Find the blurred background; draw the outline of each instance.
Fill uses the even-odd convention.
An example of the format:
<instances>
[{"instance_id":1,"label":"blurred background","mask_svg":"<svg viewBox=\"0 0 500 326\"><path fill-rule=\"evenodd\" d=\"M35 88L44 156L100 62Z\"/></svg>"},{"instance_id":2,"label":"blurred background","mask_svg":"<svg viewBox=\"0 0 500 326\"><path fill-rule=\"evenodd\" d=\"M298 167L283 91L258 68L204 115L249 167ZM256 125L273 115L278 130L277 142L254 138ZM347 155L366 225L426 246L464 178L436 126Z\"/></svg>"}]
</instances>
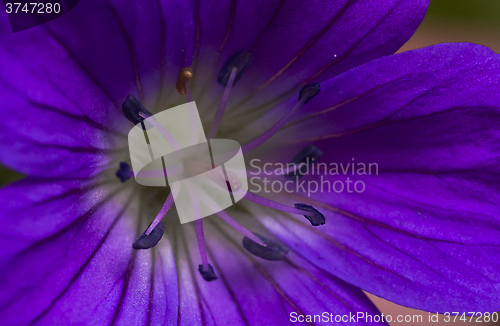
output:
<instances>
[{"instance_id":1,"label":"blurred background","mask_svg":"<svg viewBox=\"0 0 500 326\"><path fill-rule=\"evenodd\" d=\"M426 17L414 36L399 51L405 51L438 43L449 42L469 42L481 44L487 46L500 54L500 0L432 0ZM372 300L385 315L389 314L393 316L402 315L422 315L424 322L420 323L406 322L400 323L392 322L390 326L401 325L448 325L458 325L479 324L473 321L469 322L460 321L454 322L444 322L444 317L440 316L441 323L427 323L428 313L399 306L369 294ZM0 165L0 187L20 179L21 175ZM478 325L500 325L500 322L494 323L482 323Z\"/></svg>"},{"instance_id":2,"label":"blurred background","mask_svg":"<svg viewBox=\"0 0 500 326\"><path fill-rule=\"evenodd\" d=\"M433 44L447 42L469 42L481 44L489 47L496 52L500 53L500 0L431 0L428 12L423 22L413 37L402 47L401 51L404 51Z\"/></svg>"}]
</instances>

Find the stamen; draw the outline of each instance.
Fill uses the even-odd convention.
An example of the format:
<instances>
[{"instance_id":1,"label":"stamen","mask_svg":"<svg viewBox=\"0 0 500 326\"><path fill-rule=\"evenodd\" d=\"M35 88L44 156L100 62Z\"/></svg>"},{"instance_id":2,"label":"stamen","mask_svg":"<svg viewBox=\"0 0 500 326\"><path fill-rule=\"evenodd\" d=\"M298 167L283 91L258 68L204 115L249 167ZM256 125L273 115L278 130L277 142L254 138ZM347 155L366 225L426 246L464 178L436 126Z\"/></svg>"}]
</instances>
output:
<instances>
[{"instance_id":1,"label":"stamen","mask_svg":"<svg viewBox=\"0 0 500 326\"><path fill-rule=\"evenodd\" d=\"M202 264L201 266L200 264L198 269L200 273L204 280L209 282L215 280L217 280L217 276L216 276L212 266L209 263L208 265L208 269L206 270L204 270Z\"/></svg>"},{"instance_id":2,"label":"stamen","mask_svg":"<svg viewBox=\"0 0 500 326\"><path fill-rule=\"evenodd\" d=\"M125 117L135 125L136 125L144 121L148 117L152 116L152 113L145 109L139 101L132 95L128 95L125 101L122 105L122 110ZM145 126L145 124L140 124L144 130L149 129L149 126Z\"/></svg>"},{"instance_id":3,"label":"stamen","mask_svg":"<svg viewBox=\"0 0 500 326\"><path fill-rule=\"evenodd\" d=\"M250 201L260 205L285 212L295 214L302 215L310 221L313 226L317 226L325 224L325 219L324 215L312 206L301 203L297 203L292 207L261 197L251 193L247 193L243 198ZM308 214L303 214L306 212Z\"/></svg>"},{"instance_id":4,"label":"stamen","mask_svg":"<svg viewBox=\"0 0 500 326\"><path fill-rule=\"evenodd\" d=\"M244 237L242 241L243 246L247 251L256 256L266 260L275 261L283 260L286 256L289 251L287 247L256 233L253 233L266 245L264 246L253 241L247 237Z\"/></svg>"},{"instance_id":5,"label":"stamen","mask_svg":"<svg viewBox=\"0 0 500 326\"><path fill-rule=\"evenodd\" d=\"M132 247L137 250L142 249L148 249L153 247L159 242L163 235L164 231L164 225L160 223L153 230L148 236L145 231L135 240Z\"/></svg>"},{"instance_id":6,"label":"stamen","mask_svg":"<svg viewBox=\"0 0 500 326\"><path fill-rule=\"evenodd\" d=\"M303 87L299 93L298 101L299 101L304 97L306 97L306 101L303 103L305 104L307 103L315 96L320 92L320 87L319 83L312 83Z\"/></svg>"},{"instance_id":7,"label":"stamen","mask_svg":"<svg viewBox=\"0 0 500 326\"><path fill-rule=\"evenodd\" d=\"M312 206L302 203L296 203L294 206L295 208L300 209L308 213L304 215L311 223L314 226L324 225L326 220L324 215Z\"/></svg>"},{"instance_id":8,"label":"stamen","mask_svg":"<svg viewBox=\"0 0 500 326\"><path fill-rule=\"evenodd\" d=\"M293 115L299 109L306 103L310 101L310 99L318 94L320 90L320 85L317 83L304 86L299 94L299 99L297 104L288 112L272 127L257 138L242 146L242 152L247 153L259 146L272 136L284 126Z\"/></svg>"},{"instance_id":9,"label":"stamen","mask_svg":"<svg viewBox=\"0 0 500 326\"><path fill-rule=\"evenodd\" d=\"M242 225L237 222L232 218L225 211L221 211L216 214L220 217L220 218L224 220L227 224L238 232L251 240L256 243L262 246L265 246L265 242L264 244L256 235L245 228Z\"/></svg>"},{"instance_id":10,"label":"stamen","mask_svg":"<svg viewBox=\"0 0 500 326\"><path fill-rule=\"evenodd\" d=\"M157 224L158 226L165 215L166 215L172 206L174 201L172 193L170 193L167 198L165 202L157 215L151 224L145 232L146 235L150 235L152 231L156 228Z\"/></svg>"},{"instance_id":11,"label":"stamen","mask_svg":"<svg viewBox=\"0 0 500 326\"><path fill-rule=\"evenodd\" d=\"M251 63L252 59L252 55L248 52L244 50L241 50L229 58L224 65L218 75L217 81L222 87L227 87L228 83L230 79L230 75L232 74L233 68L237 68L237 73L234 79L233 85L235 85L245 72L248 68Z\"/></svg>"},{"instance_id":12,"label":"stamen","mask_svg":"<svg viewBox=\"0 0 500 326\"><path fill-rule=\"evenodd\" d=\"M120 162L120 168L117 170L116 175L120 180L123 184L124 183L133 176L133 173L128 163L124 162Z\"/></svg>"},{"instance_id":13,"label":"stamen","mask_svg":"<svg viewBox=\"0 0 500 326\"><path fill-rule=\"evenodd\" d=\"M202 265L199 266L205 271L209 271L209 267L207 253L205 245L205 240L204 236L203 223L202 219L197 219L199 220L195 220L195 227L199 250L202 262Z\"/></svg>"},{"instance_id":14,"label":"stamen","mask_svg":"<svg viewBox=\"0 0 500 326\"><path fill-rule=\"evenodd\" d=\"M191 69L191 67L185 67L180 70L180 71L177 77L176 86L176 88L180 94L181 95L186 95L187 91L186 83L190 80L193 76Z\"/></svg>"},{"instance_id":15,"label":"stamen","mask_svg":"<svg viewBox=\"0 0 500 326\"><path fill-rule=\"evenodd\" d=\"M252 193L248 192L247 193L243 198L247 200L255 203L259 205L290 213L295 214L303 215L304 213L302 210L282 204L263 197L261 197Z\"/></svg>"},{"instance_id":16,"label":"stamen","mask_svg":"<svg viewBox=\"0 0 500 326\"><path fill-rule=\"evenodd\" d=\"M292 160L289 164L299 167L292 172L285 174L286 179L294 181L301 177L307 173L307 168L309 164L320 158L323 154L323 152L313 145L309 145L299 152Z\"/></svg>"},{"instance_id":17,"label":"stamen","mask_svg":"<svg viewBox=\"0 0 500 326\"><path fill-rule=\"evenodd\" d=\"M233 86L235 82L235 78L237 74L238 68L234 66L231 71L229 79L227 83L214 118L207 136L208 140L215 138L223 117L229 98L230 93Z\"/></svg>"}]
</instances>

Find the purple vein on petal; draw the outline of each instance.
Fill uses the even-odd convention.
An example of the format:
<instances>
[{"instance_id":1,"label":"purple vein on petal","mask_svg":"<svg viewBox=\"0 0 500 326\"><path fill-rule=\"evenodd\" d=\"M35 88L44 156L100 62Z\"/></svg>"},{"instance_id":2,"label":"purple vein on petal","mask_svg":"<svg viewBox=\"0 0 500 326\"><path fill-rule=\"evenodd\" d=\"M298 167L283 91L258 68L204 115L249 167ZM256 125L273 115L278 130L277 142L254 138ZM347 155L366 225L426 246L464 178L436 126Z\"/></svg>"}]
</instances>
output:
<instances>
[{"instance_id":1,"label":"purple vein on petal","mask_svg":"<svg viewBox=\"0 0 500 326\"><path fill-rule=\"evenodd\" d=\"M263 90L273 82L281 75L296 61L312 46L313 46L318 39L325 33L329 30L332 25L341 17L348 8L352 6L355 0L349 0L342 9L315 35L309 41L287 64L260 86L253 92L234 106L240 106L259 93Z\"/></svg>"},{"instance_id":2,"label":"purple vein on petal","mask_svg":"<svg viewBox=\"0 0 500 326\"><path fill-rule=\"evenodd\" d=\"M159 250L155 250L155 256L158 255L158 259L160 263L160 267L161 275L165 275L164 270L164 265L161 253ZM162 277L163 288L165 289L165 301L167 301L168 300L167 295L167 291L168 289L165 277ZM164 315L164 320L163 325L166 325L167 323L167 314ZM154 284L153 282L152 287Z\"/></svg>"},{"instance_id":3,"label":"purple vein on petal","mask_svg":"<svg viewBox=\"0 0 500 326\"><path fill-rule=\"evenodd\" d=\"M27 102L32 106L39 109L50 112L55 113L73 120L82 122L86 123L95 128L113 134L122 138L126 138L126 135L124 133L111 129L106 126L95 121L84 115L78 115L70 113L67 111L62 110L54 106L30 100Z\"/></svg>"},{"instance_id":4,"label":"purple vein on petal","mask_svg":"<svg viewBox=\"0 0 500 326\"><path fill-rule=\"evenodd\" d=\"M198 298L198 307L203 326L207 324L206 319L205 312L203 308L203 303L204 299L201 295L197 280L196 279L196 275L194 275L192 268L189 268L189 274L191 278L193 285L194 283L196 297ZM191 258L190 253L189 246L185 239L186 232L180 235L180 245L183 249L184 253L185 254L189 264L193 264L194 263ZM179 309L178 320L177 325L180 325L181 310L180 299L181 292L180 283L179 284ZM178 235L176 231L174 234L176 243L176 249L180 248L179 247L179 243L177 243L178 239Z\"/></svg>"},{"instance_id":5,"label":"purple vein on petal","mask_svg":"<svg viewBox=\"0 0 500 326\"><path fill-rule=\"evenodd\" d=\"M353 101L361 98L364 96L369 94L386 85L391 84L395 80L391 80L383 84L375 86L375 87L367 91L352 98L346 100L339 104L337 104L324 110L317 112L315 112L309 115L304 117L297 120L291 121L281 128L280 131L282 131L292 126L312 118L319 115L335 110ZM267 106L274 102L279 102L284 100L296 91L293 89L287 93L277 98L268 101L262 104L262 106Z\"/></svg>"},{"instance_id":6,"label":"purple vein on petal","mask_svg":"<svg viewBox=\"0 0 500 326\"><path fill-rule=\"evenodd\" d=\"M236 11L237 0L232 0L231 3L230 12L228 20L228 22L225 35L216 58L215 64L217 64L218 63L220 58L229 38L234 22Z\"/></svg>"},{"instance_id":7,"label":"purple vein on petal","mask_svg":"<svg viewBox=\"0 0 500 326\"><path fill-rule=\"evenodd\" d=\"M230 10L226 32L223 40L221 44L210 73L207 78L202 90L198 98L202 98L208 88L209 82L212 78L215 72L215 70L219 62L230 35L234 22L236 11L237 0L232 0Z\"/></svg>"},{"instance_id":8,"label":"purple vein on petal","mask_svg":"<svg viewBox=\"0 0 500 326\"><path fill-rule=\"evenodd\" d=\"M371 94L375 91L380 89L383 87L388 86L394 83L398 83L402 79L408 79L420 77L421 73L414 73L401 76L395 79L390 80L381 84L377 85L370 89L365 91L364 92L346 100L341 103L320 111L315 112L300 119L291 122L286 125L281 129L283 130L292 126L298 124L322 114L338 109L351 102L355 100L359 100L366 96ZM457 82L457 78L453 78L449 82L437 85L431 88L426 90L411 100L406 104L400 108L393 112L385 118L379 121L389 120L390 118L406 108L417 100L423 97L434 90L438 89L443 86L452 85ZM474 68L470 68L465 71L470 71Z\"/></svg>"},{"instance_id":9,"label":"purple vein on petal","mask_svg":"<svg viewBox=\"0 0 500 326\"><path fill-rule=\"evenodd\" d=\"M431 242L427 242L428 244L446 256L450 257L449 253L444 252L442 249L436 246ZM488 277L484 274L482 274L475 269L474 268L474 272L478 275L489 281L497 282L497 281L489 277ZM469 266L465 265L464 263L454 259L456 261L462 265L463 267L469 270L471 269L471 266ZM457 284L456 282L453 283ZM472 266L473 267L475 267L476 266Z\"/></svg>"},{"instance_id":10,"label":"purple vein on petal","mask_svg":"<svg viewBox=\"0 0 500 326\"><path fill-rule=\"evenodd\" d=\"M393 112L386 117L382 119L382 121L389 120L400 112L407 108L412 104L418 100L423 98L430 93L434 91L439 90L446 87L446 86L450 86L455 84L460 81L459 80L458 78L455 78L451 79L446 83L441 83L425 90L425 91L418 95L414 98L409 101L404 105ZM474 68L470 68L466 70L466 72L470 71Z\"/></svg>"},{"instance_id":11,"label":"purple vein on petal","mask_svg":"<svg viewBox=\"0 0 500 326\"><path fill-rule=\"evenodd\" d=\"M126 29L114 6L113 6L109 0L107 2L111 10L111 11L117 22L120 30L124 38L128 48L130 55L133 68L133 74L134 72L136 86L138 90L140 103L144 101L144 96L140 80L138 68L136 55L135 53L133 41Z\"/></svg>"},{"instance_id":12,"label":"purple vein on petal","mask_svg":"<svg viewBox=\"0 0 500 326\"><path fill-rule=\"evenodd\" d=\"M343 304L345 306L351 311L355 314L356 312L349 304L335 293L328 288L315 277L308 272L308 271L297 265L293 262L292 262L288 257L283 260L293 268L302 273L323 289L333 297ZM332 276L332 275L323 269L319 267L316 266L323 274L329 278L333 277ZM296 254L300 256L307 261L310 261L300 253L296 252Z\"/></svg>"},{"instance_id":13,"label":"purple vein on petal","mask_svg":"<svg viewBox=\"0 0 500 326\"><path fill-rule=\"evenodd\" d=\"M180 282L179 284L180 279L178 279L178 289L177 294L178 292L178 299L177 297L178 302L177 311L177 323L176 321L177 326L181 325L180 324L181 316L181 291ZM172 241L172 249L175 254L174 257L179 257L179 249L178 236L177 232L173 232L172 237L171 235ZM179 268L177 258L176 261L176 269L177 273L179 272Z\"/></svg>"},{"instance_id":14,"label":"purple vein on petal","mask_svg":"<svg viewBox=\"0 0 500 326\"><path fill-rule=\"evenodd\" d=\"M497 219L491 216L485 214L463 210L452 209L451 207L447 208L441 207L437 205L432 205L427 203L423 203L415 199L402 195L402 194L389 191L377 185L368 182L364 182L368 185L381 191L394 196L419 205L423 207L437 209L448 212L459 213L469 213L473 214L477 216L481 216L485 218L484 220L488 219L492 221L497 221ZM431 173L428 175L436 175ZM432 238L427 240L433 240Z\"/></svg>"},{"instance_id":15,"label":"purple vein on petal","mask_svg":"<svg viewBox=\"0 0 500 326\"><path fill-rule=\"evenodd\" d=\"M391 169L379 168L379 174L384 173L391 173L406 174L404 173L412 174L433 175L435 176L451 174L452 175L458 173L468 172L469 173L478 173L474 168L452 169L433 171L429 170L403 169ZM488 172L484 174L491 175L500 175L500 173Z\"/></svg>"},{"instance_id":16,"label":"purple vein on petal","mask_svg":"<svg viewBox=\"0 0 500 326\"><path fill-rule=\"evenodd\" d=\"M366 96L369 95L385 86L391 85L393 83L398 82L398 78L394 80L391 80L375 86L372 88L342 102L326 109L316 112L297 120L291 122L286 125L281 129L283 130L292 126L298 124L315 117L338 109L348 104L353 101L361 99ZM416 98L412 100L406 105L402 109L403 109L416 100L428 92L427 91L422 94ZM407 78L418 76L418 74L410 74L402 77ZM388 118L394 114L392 113Z\"/></svg>"},{"instance_id":17,"label":"purple vein on petal","mask_svg":"<svg viewBox=\"0 0 500 326\"><path fill-rule=\"evenodd\" d=\"M281 129L283 130L289 127L315 117L316 116L327 113L334 110L338 109L351 102L355 100L361 99L363 97L370 94L384 86L391 84L394 80L390 81L380 85L378 85L354 97L348 99L340 103L321 111L313 113L298 120L293 121L289 123Z\"/></svg>"},{"instance_id":18,"label":"purple vein on petal","mask_svg":"<svg viewBox=\"0 0 500 326\"><path fill-rule=\"evenodd\" d=\"M106 241L109 235L129 207L134 194L134 192L132 192L122 209L114 219L112 223L109 228L103 236L96 247L75 274L68 284L52 301L49 306L45 309L32 320L29 325L33 325L46 315L64 295L77 280L82 274L86 268L90 263L99 251L102 246Z\"/></svg>"},{"instance_id":19,"label":"purple vein on petal","mask_svg":"<svg viewBox=\"0 0 500 326\"><path fill-rule=\"evenodd\" d=\"M115 101L107 90L97 79L77 58L75 54L67 44L61 39L60 39L58 35L48 28L46 28L48 33L56 42L68 55L73 61L90 79L101 91L110 101L114 106L117 111L121 113L121 106ZM45 28L48 25L44 25Z\"/></svg>"},{"instance_id":20,"label":"purple vein on petal","mask_svg":"<svg viewBox=\"0 0 500 326\"><path fill-rule=\"evenodd\" d=\"M56 91L67 100L72 103L75 107L79 109L83 116L92 120L99 124L101 123L97 121L92 119L92 116L87 116L83 109L81 107L81 103L79 103L65 92L64 93L64 88L60 88L62 86L56 83L52 80L47 80L50 84L52 89ZM122 134L125 135L126 137L126 134Z\"/></svg>"},{"instance_id":21,"label":"purple vein on petal","mask_svg":"<svg viewBox=\"0 0 500 326\"><path fill-rule=\"evenodd\" d=\"M65 150L72 153L93 154L107 154L112 152L116 152L116 150L109 150L101 149L93 147L92 148L79 146L72 146L56 144L51 144L45 143L39 140L34 139L27 136L21 135L17 135L17 137L22 139L29 143L36 144L40 148L53 148Z\"/></svg>"},{"instance_id":22,"label":"purple vein on petal","mask_svg":"<svg viewBox=\"0 0 500 326\"><path fill-rule=\"evenodd\" d=\"M132 256L129 262L127 269L122 276L121 279L124 278L124 281L118 302L115 310L111 320L109 324L111 326L116 324L116 321L120 314L126 294L131 276L134 266L135 261L137 256L137 250L132 251ZM139 228L138 227L137 232L139 232Z\"/></svg>"},{"instance_id":23,"label":"purple vein on petal","mask_svg":"<svg viewBox=\"0 0 500 326\"><path fill-rule=\"evenodd\" d=\"M0 78L0 84L5 88L15 93L30 105L39 109L55 113L73 120L82 122L87 123L92 126L103 131L109 132L121 137L126 137L126 135L118 131L110 129L104 125L92 119L84 114L80 115L74 114L51 105L36 101L29 98L23 93L18 89L13 87L10 83L6 82L4 78ZM63 96L67 97L61 93ZM75 106L77 106L74 102Z\"/></svg>"},{"instance_id":24,"label":"purple vein on petal","mask_svg":"<svg viewBox=\"0 0 500 326\"><path fill-rule=\"evenodd\" d=\"M165 62L166 50L167 28L163 14L162 6L161 4L161 0L157 0L158 10L160 18L160 54L161 60L160 64L161 68L160 73L160 79L159 90L157 96L155 107L158 107L162 96L165 80L166 60Z\"/></svg>"},{"instance_id":25,"label":"purple vein on petal","mask_svg":"<svg viewBox=\"0 0 500 326\"><path fill-rule=\"evenodd\" d=\"M198 57L200 48L201 32L200 11L200 0L196 0L196 7L194 15L194 22L196 30L195 36L195 40L194 54L192 63L193 71L196 71L196 69L198 61Z\"/></svg>"},{"instance_id":26,"label":"purple vein on petal","mask_svg":"<svg viewBox=\"0 0 500 326\"><path fill-rule=\"evenodd\" d=\"M256 38L254 42L250 47L248 51L251 52L254 50L256 45L261 39L272 25L279 12L283 5L285 0L280 0L272 16L266 26L262 31Z\"/></svg>"},{"instance_id":27,"label":"purple vein on petal","mask_svg":"<svg viewBox=\"0 0 500 326\"><path fill-rule=\"evenodd\" d=\"M84 223L89 218L104 205L109 202L112 198L125 189L123 186L110 194L102 200L90 208L83 214L79 216L66 226L47 237L40 240L35 241L25 248L18 253L15 257L15 260L19 258L23 255L28 253L31 249L40 245L46 243L59 236L63 234L80 223L82 223L82 228Z\"/></svg>"},{"instance_id":28,"label":"purple vein on petal","mask_svg":"<svg viewBox=\"0 0 500 326\"><path fill-rule=\"evenodd\" d=\"M120 314L127 292L127 291L134 267L137 256L138 250L132 250L132 256L129 261L127 268L120 279L124 279L119 299L115 310L109 324L110 326L115 325L118 318ZM144 207L144 200L141 200L139 209L140 215L137 221L135 234L139 234L141 231L141 227L142 215L145 210Z\"/></svg>"},{"instance_id":29,"label":"purple vein on petal","mask_svg":"<svg viewBox=\"0 0 500 326\"><path fill-rule=\"evenodd\" d=\"M307 139L303 139L292 142L295 143L310 142L332 138L335 138L349 135L367 130L381 126L391 124L397 124L404 123L410 121L414 121L431 117L437 116L448 113L461 110L473 109L496 109L496 107L482 106L473 107L467 106L459 106L455 107L452 107L445 110L439 111L417 116L394 120L384 120L380 121L357 128L353 130L340 133L336 134L330 134L318 137L311 138Z\"/></svg>"},{"instance_id":30,"label":"purple vein on petal","mask_svg":"<svg viewBox=\"0 0 500 326\"><path fill-rule=\"evenodd\" d=\"M326 209L330 211L359 222L369 224L376 226L395 232L415 238L423 240L427 240L444 243L456 244L463 245L463 243L455 241L450 240L436 239L418 235L411 233L411 232L399 229L378 221L372 220L341 209L315 200L310 198L306 198L298 195L288 194L291 196L299 199L305 201L309 201L314 204L318 206ZM327 237L322 233L313 228L311 230L326 239ZM299 223L298 220L293 219L293 221Z\"/></svg>"},{"instance_id":31,"label":"purple vein on petal","mask_svg":"<svg viewBox=\"0 0 500 326\"><path fill-rule=\"evenodd\" d=\"M391 9L387 14L383 16L381 20L375 24L373 28L372 28L356 42L345 52L340 56L339 56L334 60L322 68L317 72L310 77L304 82L298 86L302 85L306 85L310 83L316 79L319 75L328 69L332 67L341 60L346 57L354 51L357 46L377 28L384 22L386 18L390 16L395 10L404 0L399 0L399 2L393 7Z\"/></svg>"},{"instance_id":32,"label":"purple vein on petal","mask_svg":"<svg viewBox=\"0 0 500 326\"><path fill-rule=\"evenodd\" d=\"M310 274L307 270L297 265L293 262L287 258L285 258L285 262L289 264L294 269L303 274L311 280L318 286L320 287L326 292L341 303L350 310L354 314L356 314L356 310L351 307L347 302L327 287L314 276ZM335 277L324 270L316 266L326 278L332 279ZM299 253L297 254L307 261L309 261L301 254ZM308 288L310 292L314 295L314 293ZM333 279L337 282L338 280Z\"/></svg>"},{"instance_id":33,"label":"purple vein on petal","mask_svg":"<svg viewBox=\"0 0 500 326\"><path fill-rule=\"evenodd\" d=\"M217 270L217 274L218 278L222 281L229 294L229 295L233 302L238 302L237 298L227 279L224 274L222 269L213 255L209 245L207 245L207 251L216 270ZM245 325L250 326L251 326L242 309L240 304L236 304L235 307L237 310L241 318Z\"/></svg>"},{"instance_id":34,"label":"purple vein on petal","mask_svg":"<svg viewBox=\"0 0 500 326\"><path fill-rule=\"evenodd\" d=\"M444 279L446 281L450 281L456 285L460 287L464 288L464 290L470 290L462 284L460 284L456 282L454 282L454 279L451 279L441 274L436 271L430 266L422 262L409 254L398 248L386 241L384 241L370 229L369 229L367 225L363 225L363 228L371 235L381 243L389 246L398 252L409 258L417 263L422 265L429 269L431 272L440 278ZM475 271L477 275L490 281L492 281L493 280L489 278L482 274L477 273L477 271ZM429 240L427 240L426 243L430 244Z\"/></svg>"},{"instance_id":35,"label":"purple vein on petal","mask_svg":"<svg viewBox=\"0 0 500 326\"><path fill-rule=\"evenodd\" d=\"M156 257L156 251L153 247L151 257L152 260L151 265L151 273L150 277L151 281L150 284L149 301L148 306L147 321L146 325L151 325L152 320L153 302L154 293L155 279Z\"/></svg>"},{"instance_id":36,"label":"purple vein on petal","mask_svg":"<svg viewBox=\"0 0 500 326\"><path fill-rule=\"evenodd\" d=\"M280 102L291 96L295 92L297 88L306 85L310 83L322 73L328 69L332 67L342 59L349 55L358 45L378 27L383 23L386 18L404 1L400 0L377 24L358 40L354 45L350 47L347 51L314 74L303 82L291 88L289 91L285 92L271 100L264 103L262 106L268 105L274 102ZM252 96L257 94L257 92L237 103L237 106L246 103ZM305 120L320 113L319 112L303 119ZM378 85L375 89L376 89L384 85ZM290 125L297 123L295 122L291 122ZM287 128L288 126L283 127Z\"/></svg>"},{"instance_id":37,"label":"purple vein on petal","mask_svg":"<svg viewBox=\"0 0 500 326\"><path fill-rule=\"evenodd\" d=\"M68 189L62 193L55 196L52 196L44 199L35 203L32 204L37 205L43 204L44 205L63 199L73 195L80 195L91 191L97 188L98 187L102 186L102 183L94 183L96 184L91 184L83 186L84 187L80 186ZM51 182L54 179L50 178Z\"/></svg>"},{"instance_id":38,"label":"purple vein on petal","mask_svg":"<svg viewBox=\"0 0 500 326\"><path fill-rule=\"evenodd\" d=\"M71 188L60 194L56 196L53 196L37 202L32 204L37 205L43 204L44 205L67 197L73 195L77 195L89 192L95 189L104 185L117 182L113 180L111 181L105 181L92 183L81 187ZM45 182L49 180L52 181L56 180L57 181L72 181L76 179L68 179L54 178L50 177L44 178L33 177L29 176L30 180L35 180L39 182ZM97 208L97 204L96 206L92 207L89 211L94 208ZM83 178L84 180L88 180L88 178Z\"/></svg>"},{"instance_id":39,"label":"purple vein on petal","mask_svg":"<svg viewBox=\"0 0 500 326\"><path fill-rule=\"evenodd\" d=\"M310 230L323 238L341 250L345 250L347 252L373 266L383 271L393 274L398 277L420 286L425 287L424 285L418 283L411 279L397 273L371 260L362 254L350 248L334 239L319 231L313 228L308 230ZM287 230L291 233L291 230L279 219L277 219L273 214L272 218L284 229ZM294 223L302 225L298 220L293 220Z\"/></svg>"}]
</instances>

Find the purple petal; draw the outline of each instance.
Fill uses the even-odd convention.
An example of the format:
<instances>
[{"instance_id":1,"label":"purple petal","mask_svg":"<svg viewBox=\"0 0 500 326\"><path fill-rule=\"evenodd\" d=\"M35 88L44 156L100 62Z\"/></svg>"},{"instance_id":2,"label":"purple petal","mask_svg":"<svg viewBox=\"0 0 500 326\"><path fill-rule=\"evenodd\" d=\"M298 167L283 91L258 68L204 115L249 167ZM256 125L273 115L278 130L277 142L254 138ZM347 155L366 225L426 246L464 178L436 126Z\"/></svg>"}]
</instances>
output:
<instances>
[{"instance_id":1,"label":"purple petal","mask_svg":"<svg viewBox=\"0 0 500 326\"><path fill-rule=\"evenodd\" d=\"M75 184L58 184L42 182L29 178L1 190L0 199L3 210L0 214L1 243L0 260L0 317L5 324L25 324L38 322L46 325L82 323L93 325L108 324L112 321L127 325L132 320L138 324L155 323L170 323L177 319L177 290L175 264L167 241L162 242L160 251L133 251L131 244L139 231L137 216L138 201L131 191L95 190L84 194L72 191Z\"/></svg>"},{"instance_id":2,"label":"purple petal","mask_svg":"<svg viewBox=\"0 0 500 326\"><path fill-rule=\"evenodd\" d=\"M322 176L331 183L337 180L345 181L347 177L364 182L367 188L363 193L326 191L313 194L310 202L325 213L327 222L323 228L305 227L305 221L285 225L272 221L265 224L280 234L280 238L289 243L301 239L297 250L316 264L345 280L369 292L399 304L429 311L497 311L500 307L500 301L496 293L500 286L500 220L498 215L500 178L499 162L500 142L498 123L500 116L500 56L485 47L469 44L442 44L380 59L350 71L324 84L323 90L290 128L284 129L280 139L295 142L295 151L312 143L324 152L321 162L343 164L352 163L378 163L379 173L365 176L354 175ZM307 176L303 181L320 180L318 176Z\"/></svg>"},{"instance_id":3,"label":"purple petal","mask_svg":"<svg viewBox=\"0 0 500 326\"><path fill-rule=\"evenodd\" d=\"M118 1L105 3L83 2L74 10L55 20L41 26L20 33L12 34L6 17L1 21L0 60L7 63L0 73L0 87L3 103L0 109L2 116L8 117L8 122L4 124L0 140L1 146L10 146L0 151L0 160L8 166L28 174L43 176L68 174L84 177L92 174L91 167L102 166L110 149L118 150L116 143L125 139L123 133L132 126L121 114L121 104L128 94L135 94L152 112L157 106L156 99L163 101L174 86L177 73L181 67L190 63L190 42L185 42L192 39L192 13L187 1L155 2L145 7L140 0L122 7Z\"/></svg>"}]
</instances>

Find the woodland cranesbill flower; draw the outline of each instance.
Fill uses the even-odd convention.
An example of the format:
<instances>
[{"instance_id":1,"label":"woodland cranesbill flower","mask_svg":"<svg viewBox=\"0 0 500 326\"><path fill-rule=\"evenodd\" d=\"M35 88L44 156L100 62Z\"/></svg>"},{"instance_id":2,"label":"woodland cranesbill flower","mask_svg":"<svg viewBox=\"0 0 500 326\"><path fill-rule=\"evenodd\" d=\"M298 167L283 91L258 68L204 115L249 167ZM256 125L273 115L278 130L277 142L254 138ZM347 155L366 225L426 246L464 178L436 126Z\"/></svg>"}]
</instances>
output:
<instances>
[{"instance_id":1,"label":"woodland cranesbill flower","mask_svg":"<svg viewBox=\"0 0 500 326\"><path fill-rule=\"evenodd\" d=\"M485 47L471 44L442 44L391 56L411 36L425 14L427 0L264 1L172 1L130 2L81 2L74 10L47 24L12 35L6 16L0 22L0 88L3 125L0 133L1 163L28 176L0 191L0 320L7 325L41 324L136 325L252 324L259 325L289 324L289 313L313 315L327 311L340 316L351 313L380 314L362 290L399 304L434 312L499 310L499 174L500 57ZM188 91L197 104L206 130L220 138L234 139L244 145L247 161L257 157L264 163L299 163L314 156L320 162L377 162L379 174L358 176L366 186L365 192L274 193L250 195L226 212L203 219L203 223L180 225L172 209L163 220L164 236L144 244L149 224L171 206L166 188L141 187L131 178L126 133L133 126L122 110L137 120L188 101ZM312 181L319 176L304 175L299 179ZM288 180L284 175L272 175L272 180ZM138 104L147 109L139 116Z\"/></svg>"}]
</instances>

